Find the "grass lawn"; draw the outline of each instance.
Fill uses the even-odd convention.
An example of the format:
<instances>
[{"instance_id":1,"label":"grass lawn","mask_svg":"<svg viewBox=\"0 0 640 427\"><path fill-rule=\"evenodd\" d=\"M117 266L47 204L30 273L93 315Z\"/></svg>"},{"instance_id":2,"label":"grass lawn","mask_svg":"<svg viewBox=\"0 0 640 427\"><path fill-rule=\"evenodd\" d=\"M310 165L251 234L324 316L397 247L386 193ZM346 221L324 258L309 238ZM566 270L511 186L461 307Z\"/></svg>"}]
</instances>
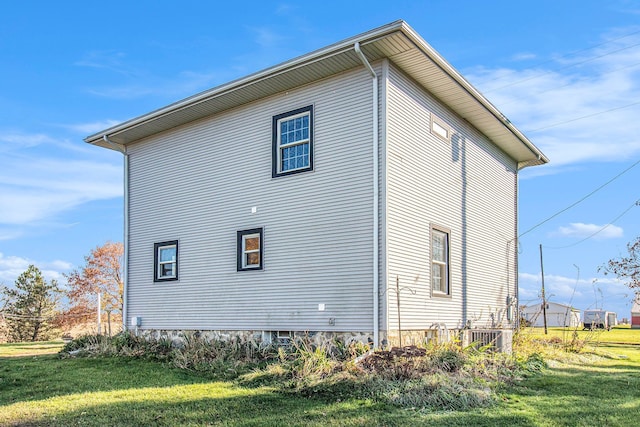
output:
<instances>
[{"instance_id":1,"label":"grass lawn","mask_svg":"<svg viewBox=\"0 0 640 427\"><path fill-rule=\"evenodd\" d=\"M0 425L14 426L172 426L176 425L193 426L207 425L222 426L389 426L420 425L483 426L637 426L640 409L640 346L631 344L610 344L601 341L598 346L599 355L585 354L570 362L553 362L543 374L526 379L517 385L501 391L502 400L494 407L463 412L438 412L424 413L363 400L331 398L308 398L280 392L268 387L243 387L235 383L206 378L149 361L117 358L91 358L61 359L47 352L56 351L60 343L0 345ZM640 338L637 330L625 330L625 339Z\"/></svg>"},{"instance_id":2,"label":"grass lawn","mask_svg":"<svg viewBox=\"0 0 640 427\"><path fill-rule=\"evenodd\" d=\"M578 338L585 341L590 345L595 346L602 344L635 344L640 345L640 329L630 329L630 325L620 325L613 328L609 331L602 329L589 330L554 327L548 329L548 336L554 337L558 337L564 340L571 340L574 331L578 333ZM540 327L526 329L528 333L538 336L544 336L544 328Z\"/></svg>"},{"instance_id":3,"label":"grass lawn","mask_svg":"<svg viewBox=\"0 0 640 427\"><path fill-rule=\"evenodd\" d=\"M0 358L24 356L32 356L48 354L56 354L60 351L64 344L62 341L50 341L46 342L30 342L6 344L0 344Z\"/></svg>"}]
</instances>

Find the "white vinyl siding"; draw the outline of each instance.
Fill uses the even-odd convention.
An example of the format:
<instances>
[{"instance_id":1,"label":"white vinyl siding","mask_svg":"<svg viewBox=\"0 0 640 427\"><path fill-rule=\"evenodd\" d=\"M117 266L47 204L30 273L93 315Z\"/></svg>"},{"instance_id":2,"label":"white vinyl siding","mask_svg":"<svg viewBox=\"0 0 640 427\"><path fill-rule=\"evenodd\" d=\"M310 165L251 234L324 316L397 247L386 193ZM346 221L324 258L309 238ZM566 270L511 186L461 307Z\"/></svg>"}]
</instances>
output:
<instances>
[{"instance_id":1,"label":"white vinyl siding","mask_svg":"<svg viewBox=\"0 0 640 427\"><path fill-rule=\"evenodd\" d=\"M372 121L371 80L366 70L359 68L303 87L250 103L214 116L183 125L133 144L128 148L130 169L130 222L128 315L141 317L146 329L178 329L334 331L372 331L372 153L371 149ZM313 104L314 140L314 171L272 179L272 118L277 115ZM180 287L153 282L153 260L148 246L168 235L180 238ZM261 227L264 231L264 269L254 273L237 271L237 231ZM241 131L242 156L228 157L229 141L236 140ZM161 183L172 182L171 203L161 196L167 190ZM325 311L318 311L319 304L324 304Z\"/></svg>"},{"instance_id":2,"label":"white vinyl siding","mask_svg":"<svg viewBox=\"0 0 640 427\"><path fill-rule=\"evenodd\" d=\"M387 282L396 283L408 290L401 293L402 330L429 329L438 324L460 329L468 320L475 326L505 325L507 296L515 296L515 257L513 241L516 227L516 163L483 135L457 116L407 76L391 65L387 85L387 196L386 200L388 263ZM449 295L445 299L432 294L431 224L443 224L449 229ZM434 116L451 130L449 143L431 130ZM388 313L398 312L394 295L387 295ZM397 328L397 316L390 315L389 330Z\"/></svg>"}]
</instances>

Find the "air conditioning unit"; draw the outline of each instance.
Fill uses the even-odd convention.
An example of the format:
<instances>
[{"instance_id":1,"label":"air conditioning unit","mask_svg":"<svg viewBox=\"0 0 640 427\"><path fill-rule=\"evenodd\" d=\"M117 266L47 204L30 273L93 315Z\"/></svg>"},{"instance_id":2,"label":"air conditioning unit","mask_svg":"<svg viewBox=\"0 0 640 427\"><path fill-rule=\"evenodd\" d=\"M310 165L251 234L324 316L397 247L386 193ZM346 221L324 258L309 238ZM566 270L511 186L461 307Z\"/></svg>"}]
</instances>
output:
<instances>
[{"instance_id":1,"label":"air conditioning unit","mask_svg":"<svg viewBox=\"0 0 640 427\"><path fill-rule=\"evenodd\" d=\"M463 331L463 344L465 347L469 346L473 346L477 348L486 348L490 351L508 353L512 353L512 347L513 331L510 329L469 329Z\"/></svg>"}]
</instances>

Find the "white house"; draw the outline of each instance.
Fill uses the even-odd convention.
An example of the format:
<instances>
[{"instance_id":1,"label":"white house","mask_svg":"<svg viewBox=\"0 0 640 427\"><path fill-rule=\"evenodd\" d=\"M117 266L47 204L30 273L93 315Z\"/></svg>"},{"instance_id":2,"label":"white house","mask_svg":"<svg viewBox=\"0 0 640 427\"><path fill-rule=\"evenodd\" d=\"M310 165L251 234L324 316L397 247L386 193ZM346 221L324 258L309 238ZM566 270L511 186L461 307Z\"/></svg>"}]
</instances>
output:
<instances>
[{"instance_id":1,"label":"white house","mask_svg":"<svg viewBox=\"0 0 640 427\"><path fill-rule=\"evenodd\" d=\"M551 302L547 302L546 306L547 326L552 327L566 327L575 328L579 327L581 323L580 318L580 310L567 305ZM532 327L544 327L544 316L542 302L523 307L522 312L523 317Z\"/></svg>"},{"instance_id":2,"label":"white house","mask_svg":"<svg viewBox=\"0 0 640 427\"><path fill-rule=\"evenodd\" d=\"M397 21L193 96L87 137L84 141L124 153L125 177L125 327L146 331L208 331L213 334L244 333L267 336L306 332L329 336L344 335L380 343L397 335L400 321L403 333L419 339L434 333L470 328L511 328L517 316L517 202L518 172L525 167L547 163L547 158L516 127L403 21Z\"/></svg>"}]
</instances>

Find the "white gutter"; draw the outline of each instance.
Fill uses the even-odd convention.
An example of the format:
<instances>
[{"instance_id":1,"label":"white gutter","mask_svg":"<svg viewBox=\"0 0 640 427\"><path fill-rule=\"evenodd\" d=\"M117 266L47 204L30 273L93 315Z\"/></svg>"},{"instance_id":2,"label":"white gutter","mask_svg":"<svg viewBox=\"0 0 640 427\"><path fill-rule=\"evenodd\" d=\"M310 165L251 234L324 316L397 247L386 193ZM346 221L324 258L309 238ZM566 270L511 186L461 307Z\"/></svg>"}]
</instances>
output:
<instances>
[{"instance_id":1,"label":"white gutter","mask_svg":"<svg viewBox=\"0 0 640 427\"><path fill-rule=\"evenodd\" d=\"M356 40L371 40L384 36L408 25L398 20L367 32L325 47L274 66L191 96L149 113L127 121L85 138L86 142L93 143L100 139L103 134L108 134L114 137L125 130L149 123L157 119L183 109L192 107L213 97L219 96L253 84L264 79L273 77L309 63L318 62L325 58L350 50Z\"/></svg>"},{"instance_id":2,"label":"white gutter","mask_svg":"<svg viewBox=\"0 0 640 427\"><path fill-rule=\"evenodd\" d=\"M311 64L324 61L328 58L350 51L354 44L374 43L397 32L403 35L462 90L474 100L508 130L510 134L532 153L535 158L520 163L519 168L549 162L548 158L536 147L494 106L417 33L405 21L399 20L386 25L274 66L189 97L139 117L127 121L85 138L88 143L102 142L102 135L107 134L123 143L131 142L126 133L138 127L150 126L142 135L136 133L136 139L158 131L158 127L152 125L154 121L166 119L166 123L160 126L160 130L171 128L176 124L170 121L168 117L181 111L190 109L219 97L223 97L254 84ZM188 120L184 116L181 120Z\"/></svg>"},{"instance_id":3,"label":"white gutter","mask_svg":"<svg viewBox=\"0 0 640 427\"><path fill-rule=\"evenodd\" d=\"M374 347L380 346L379 337L379 289L380 285L379 274L379 204L379 143L378 116L379 112L378 85L378 77L374 70L361 50L359 42L354 43L354 49L370 73L372 77L373 111L373 139L372 143L373 149L373 321Z\"/></svg>"},{"instance_id":4,"label":"white gutter","mask_svg":"<svg viewBox=\"0 0 640 427\"><path fill-rule=\"evenodd\" d=\"M103 140L122 153L124 160L123 182L124 192L123 198L124 220L124 227L123 244L124 248L123 257L123 306L122 313L123 331L127 331L127 302L128 280L128 262L129 240L129 199L128 195L129 181L129 156L127 152L126 146L122 145L120 149L117 144L110 140L106 134L103 136Z\"/></svg>"}]
</instances>

